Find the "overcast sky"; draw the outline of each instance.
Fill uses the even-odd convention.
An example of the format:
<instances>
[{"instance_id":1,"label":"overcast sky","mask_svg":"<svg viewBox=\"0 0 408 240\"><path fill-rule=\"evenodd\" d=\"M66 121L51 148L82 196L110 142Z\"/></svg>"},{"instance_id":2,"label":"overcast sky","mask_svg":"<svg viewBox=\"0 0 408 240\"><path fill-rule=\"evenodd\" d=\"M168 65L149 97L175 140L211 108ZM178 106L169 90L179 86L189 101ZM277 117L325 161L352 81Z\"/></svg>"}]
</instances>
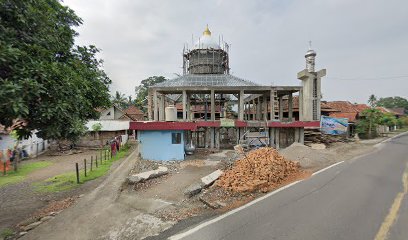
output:
<instances>
[{"instance_id":1,"label":"overcast sky","mask_svg":"<svg viewBox=\"0 0 408 240\"><path fill-rule=\"evenodd\" d=\"M85 21L77 30L80 34L76 43L82 45L94 44L102 50L100 57L104 59L105 70L113 81L111 88L112 93L117 90L127 95L134 95L134 87L147 77L157 75L173 78L182 73L182 50L185 43L191 44L192 34L196 40L202 33L207 23L216 40L221 33L225 41L231 45L230 64L232 74L259 84L288 85L301 85L296 76L297 72L305 68L304 55L308 48L308 40L312 41L313 48L317 53L317 69L327 68L327 75L322 82L323 100L344 100L365 103L371 93L380 97L395 96L408 97L408 1L380 0L354 1L350 0L284 0L268 1L254 0L246 1L230 0L184 1L120 0L65 0L63 4L68 5Z\"/></svg>"}]
</instances>

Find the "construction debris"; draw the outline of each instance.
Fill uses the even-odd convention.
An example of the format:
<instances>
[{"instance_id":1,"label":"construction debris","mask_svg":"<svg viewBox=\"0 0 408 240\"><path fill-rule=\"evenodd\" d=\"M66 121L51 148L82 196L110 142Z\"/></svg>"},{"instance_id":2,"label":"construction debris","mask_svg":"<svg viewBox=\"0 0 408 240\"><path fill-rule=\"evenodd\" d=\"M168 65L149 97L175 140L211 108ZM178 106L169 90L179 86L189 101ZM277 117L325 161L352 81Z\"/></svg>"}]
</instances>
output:
<instances>
[{"instance_id":1,"label":"construction debris","mask_svg":"<svg viewBox=\"0 0 408 240\"><path fill-rule=\"evenodd\" d=\"M157 168L159 169L144 172L132 175L128 177L128 182L132 184L142 182L149 179L158 177L163 175L168 174L168 168L166 167L161 166Z\"/></svg>"},{"instance_id":2,"label":"construction debris","mask_svg":"<svg viewBox=\"0 0 408 240\"><path fill-rule=\"evenodd\" d=\"M348 138L344 135L332 135L324 134L318 129L308 129L304 131L304 141L305 145L310 145L314 143L318 143L322 144L329 145L336 142L350 142L354 140L349 138Z\"/></svg>"},{"instance_id":3,"label":"construction debris","mask_svg":"<svg viewBox=\"0 0 408 240\"><path fill-rule=\"evenodd\" d=\"M218 169L219 170L217 170L206 176L202 178L201 177L201 181L204 187L208 187L209 186L220 177L223 173L223 171L222 171Z\"/></svg>"},{"instance_id":4,"label":"construction debris","mask_svg":"<svg viewBox=\"0 0 408 240\"><path fill-rule=\"evenodd\" d=\"M297 162L287 160L274 149L269 147L264 147L249 152L241 159L236 161L231 169L224 172L224 173L216 183L219 186L232 192L247 193L260 190L265 192L275 187L285 180L291 175L299 173L300 169L299 163Z\"/></svg>"}]
</instances>

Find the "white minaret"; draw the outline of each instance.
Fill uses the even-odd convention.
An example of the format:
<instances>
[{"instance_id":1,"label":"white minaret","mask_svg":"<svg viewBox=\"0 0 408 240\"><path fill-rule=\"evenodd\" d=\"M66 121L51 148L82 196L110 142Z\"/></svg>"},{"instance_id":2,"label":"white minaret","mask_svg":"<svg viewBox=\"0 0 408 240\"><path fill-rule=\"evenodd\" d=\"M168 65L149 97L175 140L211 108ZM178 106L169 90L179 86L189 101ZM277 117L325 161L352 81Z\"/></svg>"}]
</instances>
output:
<instances>
[{"instance_id":1,"label":"white minaret","mask_svg":"<svg viewBox=\"0 0 408 240\"><path fill-rule=\"evenodd\" d=\"M311 47L311 41L309 41L309 49L306 54L305 56L306 60L306 68L308 71L309 72L314 72L315 70L315 58L317 54L316 53Z\"/></svg>"},{"instance_id":2,"label":"white minaret","mask_svg":"<svg viewBox=\"0 0 408 240\"><path fill-rule=\"evenodd\" d=\"M323 69L316 72L315 69L315 61L316 53L311 47L311 41L309 41L309 49L306 53L305 57L306 61L306 68L297 74L297 78L301 80L303 88L299 95L299 100L300 120L305 121L320 121L321 111L321 82L321 78L326 75L326 69Z\"/></svg>"}]
</instances>

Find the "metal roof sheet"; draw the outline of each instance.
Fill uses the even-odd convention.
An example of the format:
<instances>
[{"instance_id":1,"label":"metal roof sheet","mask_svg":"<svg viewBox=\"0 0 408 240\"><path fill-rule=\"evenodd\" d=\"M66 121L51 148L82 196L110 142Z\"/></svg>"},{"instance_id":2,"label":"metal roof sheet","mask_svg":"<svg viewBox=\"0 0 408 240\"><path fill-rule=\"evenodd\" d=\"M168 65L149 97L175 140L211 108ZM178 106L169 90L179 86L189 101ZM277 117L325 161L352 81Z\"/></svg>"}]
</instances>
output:
<instances>
[{"instance_id":1,"label":"metal roof sheet","mask_svg":"<svg viewBox=\"0 0 408 240\"><path fill-rule=\"evenodd\" d=\"M175 87L196 86L260 86L253 82L239 78L229 74L187 74L155 85L152 87Z\"/></svg>"}]
</instances>

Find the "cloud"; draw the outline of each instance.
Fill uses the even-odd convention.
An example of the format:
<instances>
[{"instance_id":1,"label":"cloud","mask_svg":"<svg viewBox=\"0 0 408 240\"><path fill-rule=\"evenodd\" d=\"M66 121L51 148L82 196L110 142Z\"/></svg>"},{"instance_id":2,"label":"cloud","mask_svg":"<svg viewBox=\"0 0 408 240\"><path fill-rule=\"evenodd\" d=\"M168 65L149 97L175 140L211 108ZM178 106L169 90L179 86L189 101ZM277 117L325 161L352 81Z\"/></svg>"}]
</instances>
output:
<instances>
[{"instance_id":1,"label":"cloud","mask_svg":"<svg viewBox=\"0 0 408 240\"><path fill-rule=\"evenodd\" d=\"M76 11L79 16L83 18L84 24L77 29L80 35L77 40L77 44L94 44L102 49L101 57L105 60L105 69L113 81L111 91L120 91L128 95L133 94L134 87L147 77L155 75L163 75L169 78L175 77L174 73L181 73L182 59L181 53L184 43L191 45L192 34L197 39L207 23L216 38L220 35L231 45L230 61L232 74L261 84L290 85L299 85L300 81L296 79L296 73L304 68L304 54L307 49L309 40L313 40L313 47L317 52L317 68L326 68L328 75L323 81L322 91L326 100L349 100L353 102L365 102L372 93L379 96L400 96L407 97L408 83L408 73L406 57L408 52L408 34L406 30L408 1L383 1L379 0L367 1L336 0L284 1L223 1L219 0L199 1L183 0L179 1L93 0L65 0L64 3ZM406 78L387 79L388 76L406 75Z\"/></svg>"}]
</instances>

